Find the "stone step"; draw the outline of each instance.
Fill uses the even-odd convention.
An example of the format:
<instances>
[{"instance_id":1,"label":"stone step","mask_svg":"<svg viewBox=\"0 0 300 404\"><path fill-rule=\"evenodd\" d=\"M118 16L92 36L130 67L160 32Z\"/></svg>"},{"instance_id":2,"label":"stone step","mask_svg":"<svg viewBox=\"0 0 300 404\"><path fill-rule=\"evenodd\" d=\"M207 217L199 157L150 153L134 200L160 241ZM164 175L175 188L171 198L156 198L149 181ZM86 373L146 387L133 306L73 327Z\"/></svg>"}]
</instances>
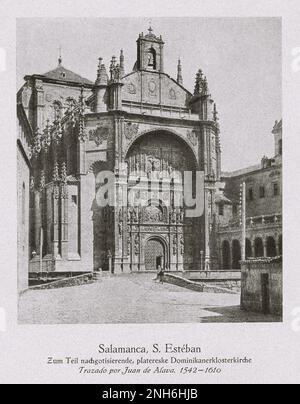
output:
<instances>
[{"instance_id":1,"label":"stone step","mask_svg":"<svg viewBox=\"0 0 300 404\"><path fill-rule=\"evenodd\" d=\"M98 271L93 273L93 279L97 281L98 280L100 280L104 278L108 278L112 276L112 274L110 272L106 271Z\"/></svg>"}]
</instances>

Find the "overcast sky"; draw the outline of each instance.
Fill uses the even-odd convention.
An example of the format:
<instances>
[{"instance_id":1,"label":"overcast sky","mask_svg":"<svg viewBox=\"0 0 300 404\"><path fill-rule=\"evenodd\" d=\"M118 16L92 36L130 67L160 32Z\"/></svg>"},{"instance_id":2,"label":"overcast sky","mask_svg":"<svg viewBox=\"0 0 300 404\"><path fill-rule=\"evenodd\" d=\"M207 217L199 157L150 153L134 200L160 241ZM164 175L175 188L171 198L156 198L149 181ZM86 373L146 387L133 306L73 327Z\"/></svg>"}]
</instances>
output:
<instances>
[{"instance_id":1,"label":"overcast sky","mask_svg":"<svg viewBox=\"0 0 300 404\"><path fill-rule=\"evenodd\" d=\"M165 72L175 78L178 57L182 59L184 85L188 90L193 91L196 72L200 67L207 76L211 94L218 106L221 127L222 157L222 171L234 170L258 163L263 155L272 156L274 152L273 137L271 131L275 121L281 119L281 20L266 18L152 18L147 19L19 19L17 26L17 86L22 86L24 74L41 74L57 67L58 49L62 45L63 66L93 81L96 77L98 57L102 56L107 66L113 55L119 56L120 49L124 49L126 72L130 72L136 60L136 40L140 32L147 32L150 19L155 33L162 36L165 42Z\"/></svg>"}]
</instances>

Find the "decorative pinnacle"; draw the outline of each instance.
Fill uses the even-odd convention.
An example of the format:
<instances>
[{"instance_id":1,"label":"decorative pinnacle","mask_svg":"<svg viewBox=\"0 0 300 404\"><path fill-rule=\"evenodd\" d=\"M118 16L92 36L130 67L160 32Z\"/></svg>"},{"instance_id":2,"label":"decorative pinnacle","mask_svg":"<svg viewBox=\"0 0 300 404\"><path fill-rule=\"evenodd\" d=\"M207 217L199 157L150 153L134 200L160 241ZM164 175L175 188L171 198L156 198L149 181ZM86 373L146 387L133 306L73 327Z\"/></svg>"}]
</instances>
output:
<instances>
[{"instance_id":1,"label":"decorative pinnacle","mask_svg":"<svg viewBox=\"0 0 300 404\"><path fill-rule=\"evenodd\" d=\"M101 56L99 59L97 74L97 78L95 84L98 85L106 85L107 83L107 75L105 66L103 63L103 59Z\"/></svg>"},{"instance_id":2,"label":"decorative pinnacle","mask_svg":"<svg viewBox=\"0 0 300 404\"><path fill-rule=\"evenodd\" d=\"M177 74L177 82L181 85L183 84L182 71L182 67L180 57L178 61Z\"/></svg>"},{"instance_id":3,"label":"decorative pinnacle","mask_svg":"<svg viewBox=\"0 0 300 404\"><path fill-rule=\"evenodd\" d=\"M123 49L121 49L120 54L120 75L122 78L125 74L125 70L124 59L125 61Z\"/></svg>"},{"instance_id":4,"label":"decorative pinnacle","mask_svg":"<svg viewBox=\"0 0 300 404\"><path fill-rule=\"evenodd\" d=\"M57 161L54 163L53 174L53 182L59 182L60 179L59 174L59 169Z\"/></svg>"},{"instance_id":5,"label":"decorative pinnacle","mask_svg":"<svg viewBox=\"0 0 300 404\"><path fill-rule=\"evenodd\" d=\"M61 166L61 181L65 183L67 183L67 166L65 162L63 162Z\"/></svg>"},{"instance_id":6,"label":"decorative pinnacle","mask_svg":"<svg viewBox=\"0 0 300 404\"><path fill-rule=\"evenodd\" d=\"M196 76L196 82L195 86L194 95L208 95L209 93L208 86L208 82L206 76L204 76L202 71L200 68Z\"/></svg>"}]
</instances>

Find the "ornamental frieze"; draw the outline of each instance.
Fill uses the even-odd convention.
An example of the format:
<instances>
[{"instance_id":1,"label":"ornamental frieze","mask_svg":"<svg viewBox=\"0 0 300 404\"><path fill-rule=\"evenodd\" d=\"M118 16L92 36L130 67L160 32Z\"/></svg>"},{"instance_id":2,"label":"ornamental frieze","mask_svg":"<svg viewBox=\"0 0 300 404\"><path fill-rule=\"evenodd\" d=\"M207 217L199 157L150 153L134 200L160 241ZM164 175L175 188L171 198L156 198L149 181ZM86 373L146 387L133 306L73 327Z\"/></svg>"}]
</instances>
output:
<instances>
[{"instance_id":1,"label":"ornamental frieze","mask_svg":"<svg viewBox=\"0 0 300 404\"><path fill-rule=\"evenodd\" d=\"M168 227L164 226L141 226L140 229L141 232L153 232L158 233L156 232L163 233L167 233L169 232Z\"/></svg>"}]
</instances>

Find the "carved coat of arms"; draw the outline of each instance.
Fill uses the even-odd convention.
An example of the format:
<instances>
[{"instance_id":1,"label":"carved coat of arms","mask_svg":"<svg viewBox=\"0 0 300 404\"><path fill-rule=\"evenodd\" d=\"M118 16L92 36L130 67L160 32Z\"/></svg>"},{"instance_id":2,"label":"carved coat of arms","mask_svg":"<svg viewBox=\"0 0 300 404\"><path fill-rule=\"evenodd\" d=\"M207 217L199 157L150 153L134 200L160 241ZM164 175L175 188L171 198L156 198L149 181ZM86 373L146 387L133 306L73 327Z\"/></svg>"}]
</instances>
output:
<instances>
[{"instance_id":1,"label":"carved coat of arms","mask_svg":"<svg viewBox=\"0 0 300 404\"><path fill-rule=\"evenodd\" d=\"M139 125L138 124L126 123L125 126L125 135L128 140L132 139L134 137L138 134Z\"/></svg>"},{"instance_id":2,"label":"carved coat of arms","mask_svg":"<svg viewBox=\"0 0 300 404\"><path fill-rule=\"evenodd\" d=\"M198 144L198 139L197 132L194 130L190 131L190 129L187 133L187 136L192 145L195 146Z\"/></svg>"},{"instance_id":3,"label":"carved coat of arms","mask_svg":"<svg viewBox=\"0 0 300 404\"><path fill-rule=\"evenodd\" d=\"M95 142L96 146L99 146L103 144L103 142L107 140L109 136L109 127L105 126L99 126L95 129L91 129L89 132L89 140Z\"/></svg>"}]
</instances>

